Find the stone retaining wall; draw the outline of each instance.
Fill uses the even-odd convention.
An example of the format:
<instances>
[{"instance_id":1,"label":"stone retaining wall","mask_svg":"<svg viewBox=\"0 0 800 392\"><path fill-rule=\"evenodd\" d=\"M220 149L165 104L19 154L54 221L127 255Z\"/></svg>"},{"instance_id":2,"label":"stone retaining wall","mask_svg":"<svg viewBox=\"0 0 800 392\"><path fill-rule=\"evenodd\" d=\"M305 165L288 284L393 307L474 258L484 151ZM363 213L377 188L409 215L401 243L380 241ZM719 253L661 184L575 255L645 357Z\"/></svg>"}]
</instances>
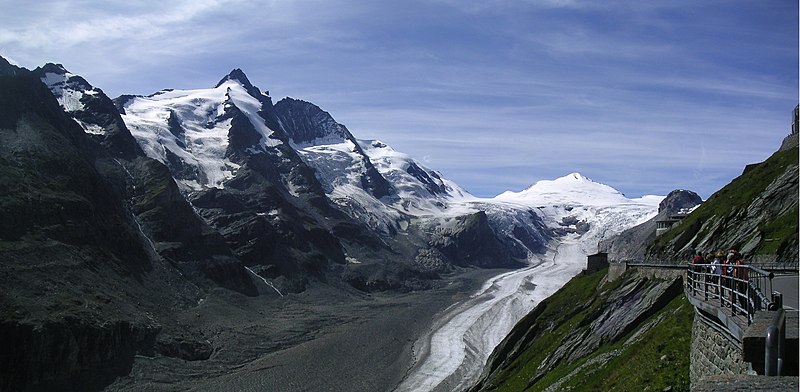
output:
<instances>
[{"instance_id":1,"label":"stone retaining wall","mask_svg":"<svg viewBox=\"0 0 800 392\"><path fill-rule=\"evenodd\" d=\"M725 374L752 374L749 363L744 362L740 343L726 332L723 327L712 326L712 322L696 312L693 323L690 357L690 381L693 385L707 376Z\"/></svg>"}]
</instances>

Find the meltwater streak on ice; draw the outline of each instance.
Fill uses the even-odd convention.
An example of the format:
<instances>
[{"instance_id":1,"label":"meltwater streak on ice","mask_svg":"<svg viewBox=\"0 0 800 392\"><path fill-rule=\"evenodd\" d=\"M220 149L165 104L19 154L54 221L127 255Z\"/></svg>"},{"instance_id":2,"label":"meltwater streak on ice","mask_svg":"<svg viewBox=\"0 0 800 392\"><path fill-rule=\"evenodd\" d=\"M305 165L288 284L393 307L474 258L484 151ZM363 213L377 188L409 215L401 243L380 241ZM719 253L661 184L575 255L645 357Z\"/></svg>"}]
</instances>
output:
<instances>
[{"instance_id":1,"label":"meltwater streak on ice","mask_svg":"<svg viewBox=\"0 0 800 392\"><path fill-rule=\"evenodd\" d=\"M542 264L503 274L488 280L481 289L463 303L448 308L429 334L419 340L414 346L420 357L416 365L395 391L444 391L461 390L472 385L479 376L483 366L494 348L508 334L515 324L537 304L557 290L585 266L585 252L580 241L568 240L559 245L558 251L542 258Z\"/></svg>"}]
</instances>

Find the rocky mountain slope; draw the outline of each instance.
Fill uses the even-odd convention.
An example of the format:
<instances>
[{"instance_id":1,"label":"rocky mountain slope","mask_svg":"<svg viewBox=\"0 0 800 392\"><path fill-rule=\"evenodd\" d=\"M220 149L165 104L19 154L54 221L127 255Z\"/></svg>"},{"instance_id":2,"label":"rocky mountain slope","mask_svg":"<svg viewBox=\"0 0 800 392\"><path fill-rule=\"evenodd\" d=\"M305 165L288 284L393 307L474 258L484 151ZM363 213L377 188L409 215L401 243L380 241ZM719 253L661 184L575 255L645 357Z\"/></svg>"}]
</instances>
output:
<instances>
[{"instance_id":1,"label":"rocky mountain slope","mask_svg":"<svg viewBox=\"0 0 800 392\"><path fill-rule=\"evenodd\" d=\"M798 150L795 146L775 153L762 163L748 166L744 173L717 192L676 226L657 239L647 250L647 258L654 260L688 260L694 249L706 252L718 250L737 249L744 255L746 260L759 261L796 261L798 257Z\"/></svg>"},{"instance_id":2,"label":"rocky mountain slope","mask_svg":"<svg viewBox=\"0 0 800 392\"><path fill-rule=\"evenodd\" d=\"M203 362L223 373L253 359L313 338L319 323L341 323L339 316L318 316L326 310L283 315L277 309L321 297L355 301L368 291L406 292L445 285L443 278L470 268L516 267L541 262L543 255L554 252L562 240L586 237L576 254L585 255L600 240L651 217L660 198L631 200L578 174L538 183L526 191L491 199L474 198L456 184L378 140L358 140L328 114L311 103L287 98L273 105L270 95L253 86L241 70L234 70L212 88L189 90L163 90L149 96L122 96L112 100L86 80L53 63L29 72L0 59L0 280L0 343L7 348L1 358L0 389L58 390L81 384L90 390L102 388L145 360L160 365L193 362L185 371L210 371Z\"/></svg>"},{"instance_id":3,"label":"rocky mountain slope","mask_svg":"<svg viewBox=\"0 0 800 392\"><path fill-rule=\"evenodd\" d=\"M45 390L56 390L82 384L91 390L128 371L137 352L196 359L210 355L208 343L184 337L195 335L190 328L162 321L171 319L171 311L196 304L204 290L219 286L250 295L257 293L252 282L221 236L202 221L181 196L166 167L140 155L141 151L105 95L82 80L51 66L33 71L17 68L0 59L0 175L1 179L0 276L2 283L0 333L3 345L1 389L14 390L26 385ZM81 93L64 92L63 86L71 86Z\"/></svg>"}]
</instances>

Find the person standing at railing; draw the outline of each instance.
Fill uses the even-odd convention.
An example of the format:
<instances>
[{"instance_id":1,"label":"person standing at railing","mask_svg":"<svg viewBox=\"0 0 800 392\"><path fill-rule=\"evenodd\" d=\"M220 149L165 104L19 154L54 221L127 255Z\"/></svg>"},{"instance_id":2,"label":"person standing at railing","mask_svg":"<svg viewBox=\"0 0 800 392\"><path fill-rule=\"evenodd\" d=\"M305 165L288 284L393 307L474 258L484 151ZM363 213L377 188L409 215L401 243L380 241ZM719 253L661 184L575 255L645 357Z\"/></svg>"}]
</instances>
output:
<instances>
[{"instance_id":1,"label":"person standing at railing","mask_svg":"<svg viewBox=\"0 0 800 392\"><path fill-rule=\"evenodd\" d=\"M749 272L741 254L736 251L730 251L729 258L732 254L735 266L735 273L737 289L740 295L738 296L740 305L745 309L747 309L747 294L749 276Z\"/></svg>"},{"instance_id":2,"label":"person standing at railing","mask_svg":"<svg viewBox=\"0 0 800 392\"><path fill-rule=\"evenodd\" d=\"M698 281L701 279L699 274L703 268L700 266L704 261L701 251L697 251L695 255L692 259L691 262L693 266L693 272L694 270L693 279L693 286L698 288Z\"/></svg>"},{"instance_id":3,"label":"person standing at railing","mask_svg":"<svg viewBox=\"0 0 800 392\"><path fill-rule=\"evenodd\" d=\"M733 286L732 282L733 276L732 256L728 254L728 258L723 256L721 260L722 262L721 268L722 270L722 275L721 275L723 291L721 296L729 300L729 301L733 299L732 290Z\"/></svg>"},{"instance_id":4,"label":"person standing at railing","mask_svg":"<svg viewBox=\"0 0 800 392\"><path fill-rule=\"evenodd\" d=\"M711 263L712 281L715 287L716 294L721 295L719 285L720 281L720 277L722 273L722 267L720 264L720 253L717 253L715 257L713 258Z\"/></svg>"},{"instance_id":5,"label":"person standing at railing","mask_svg":"<svg viewBox=\"0 0 800 392\"><path fill-rule=\"evenodd\" d=\"M714 257L714 252L710 252L706 254L703 264L707 264L703 267L704 277L704 291L709 293L709 287L713 282L713 273L711 264L712 264Z\"/></svg>"}]
</instances>

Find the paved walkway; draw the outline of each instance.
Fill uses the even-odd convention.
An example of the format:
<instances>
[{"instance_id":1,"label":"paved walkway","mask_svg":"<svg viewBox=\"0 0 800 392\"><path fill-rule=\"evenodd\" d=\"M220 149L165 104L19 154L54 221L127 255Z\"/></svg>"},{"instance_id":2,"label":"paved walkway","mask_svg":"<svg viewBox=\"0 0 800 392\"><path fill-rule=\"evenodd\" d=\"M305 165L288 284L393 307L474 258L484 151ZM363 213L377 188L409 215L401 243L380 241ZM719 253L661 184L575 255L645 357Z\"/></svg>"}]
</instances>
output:
<instances>
[{"instance_id":1,"label":"paved walkway","mask_svg":"<svg viewBox=\"0 0 800 392\"><path fill-rule=\"evenodd\" d=\"M783 295L783 300L784 308L788 309L790 308L796 310L800 309L798 298L798 292L800 285L800 278L797 274L791 275L775 276L772 281L773 291L780 291Z\"/></svg>"}]
</instances>

